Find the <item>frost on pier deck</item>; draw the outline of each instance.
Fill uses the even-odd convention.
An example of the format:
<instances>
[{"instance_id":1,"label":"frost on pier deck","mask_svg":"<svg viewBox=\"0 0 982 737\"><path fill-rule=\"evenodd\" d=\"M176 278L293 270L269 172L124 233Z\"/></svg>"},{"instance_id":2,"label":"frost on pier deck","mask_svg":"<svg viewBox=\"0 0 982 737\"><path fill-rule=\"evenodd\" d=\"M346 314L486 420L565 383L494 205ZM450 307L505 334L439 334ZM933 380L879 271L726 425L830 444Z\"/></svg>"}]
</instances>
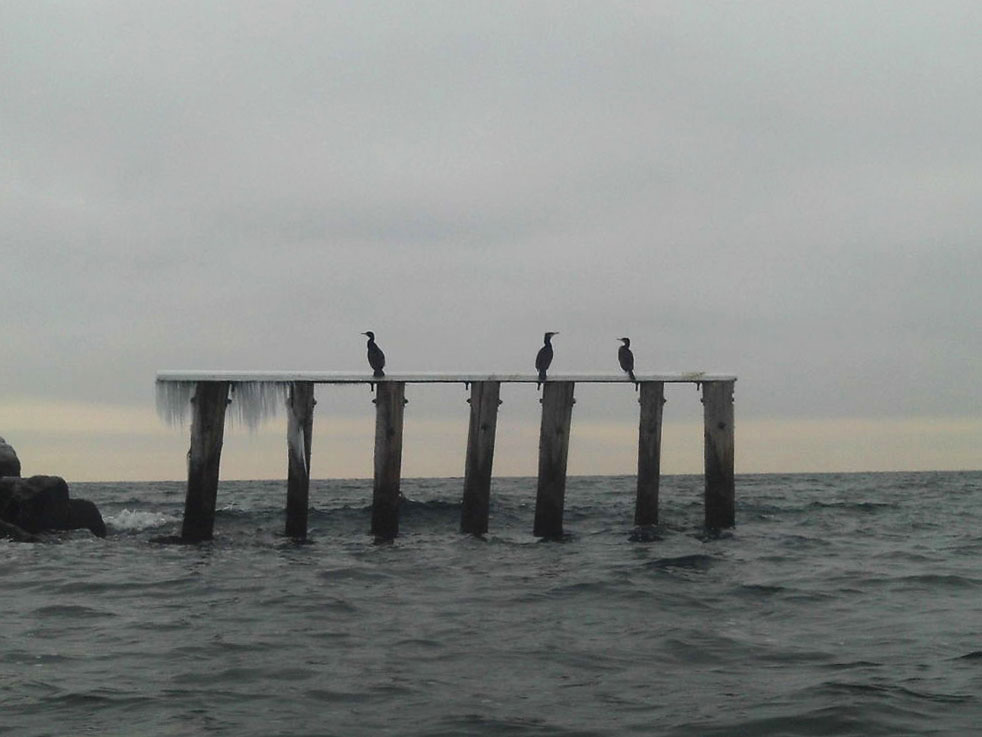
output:
<instances>
[{"instance_id":1,"label":"frost on pier deck","mask_svg":"<svg viewBox=\"0 0 982 737\"><path fill-rule=\"evenodd\" d=\"M402 448L402 406L406 383L460 383L471 385L471 413L465 467L461 530L479 535L487 531L488 505L499 389L502 383L539 383L537 374L437 373L388 374L380 379L362 372L181 370L157 373L157 413L170 424L184 424L193 413L188 489L182 538L191 542L212 538L217 475L226 403L232 418L254 428L283 409L288 411L289 481L286 530L291 537L306 537L314 384L385 384L376 399L375 484L372 525L376 537L391 538L398 532L398 497ZM734 478L733 375L687 372L677 373L636 374L634 383L624 374L550 374L544 388L539 450L539 473L534 534L546 537L561 537L568 444L575 383L640 384L639 449L635 524L642 527L657 524L662 410L665 383L693 383L702 387L704 411L705 526L714 530L734 525Z\"/></svg>"}]
</instances>

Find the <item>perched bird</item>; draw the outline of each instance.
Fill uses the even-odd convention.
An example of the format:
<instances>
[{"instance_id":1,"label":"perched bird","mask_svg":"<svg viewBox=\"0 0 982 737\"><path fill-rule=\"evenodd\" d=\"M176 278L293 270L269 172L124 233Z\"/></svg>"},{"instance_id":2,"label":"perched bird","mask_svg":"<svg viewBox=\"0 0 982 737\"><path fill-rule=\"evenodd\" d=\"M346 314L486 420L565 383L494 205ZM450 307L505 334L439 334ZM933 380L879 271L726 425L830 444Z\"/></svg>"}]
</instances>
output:
<instances>
[{"instance_id":1,"label":"perched bird","mask_svg":"<svg viewBox=\"0 0 982 737\"><path fill-rule=\"evenodd\" d=\"M375 337L373 332L369 331L360 334L368 336L367 347L367 355L369 364L373 371L373 377L384 377L383 368L385 364L385 355L375 342Z\"/></svg>"},{"instance_id":2,"label":"perched bird","mask_svg":"<svg viewBox=\"0 0 982 737\"><path fill-rule=\"evenodd\" d=\"M535 362L535 367L538 372L538 376L537 389L541 384L546 381L546 372L552 362L553 356L553 349L551 343L551 337L559 332L546 332L544 335L544 346L538 351Z\"/></svg>"},{"instance_id":3,"label":"perched bird","mask_svg":"<svg viewBox=\"0 0 982 737\"><path fill-rule=\"evenodd\" d=\"M621 369L627 373L632 381L637 385L634 373L634 357L630 347L630 339L626 337L617 338L624 343L618 350L618 358Z\"/></svg>"}]
</instances>

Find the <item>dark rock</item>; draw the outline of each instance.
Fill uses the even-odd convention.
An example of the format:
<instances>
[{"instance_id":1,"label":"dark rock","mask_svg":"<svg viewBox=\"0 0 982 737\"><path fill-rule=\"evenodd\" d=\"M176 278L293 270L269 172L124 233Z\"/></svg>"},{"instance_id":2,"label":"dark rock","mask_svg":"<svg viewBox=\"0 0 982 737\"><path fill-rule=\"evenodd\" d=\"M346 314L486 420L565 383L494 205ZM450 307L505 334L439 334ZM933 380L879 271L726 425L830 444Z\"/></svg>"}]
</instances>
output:
<instances>
[{"instance_id":1,"label":"dark rock","mask_svg":"<svg viewBox=\"0 0 982 737\"><path fill-rule=\"evenodd\" d=\"M19 477L21 474L21 464L14 449L0 436L0 477Z\"/></svg>"},{"instance_id":2,"label":"dark rock","mask_svg":"<svg viewBox=\"0 0 982 737\"><path fill-rule=\"evenodd\" d=\"M107 534L106 526L99 510L93 502L83 499L69 499L69 529L89 529L96 537L105 538Z\"/></svg>"},{"instance_id":3,"label":"dark rock","mask_svg":"<svg viewBox=\"0 0 982 737\"><path fill-rule=\"evenodd\" d=\"M8 539L17 542L36 542L40 539L15 525L0 520L0 539Z\"/></svg>"},{"instance_id":4,"label":"dark rock","mask_svg":"<svg viewBox=\"0 0 982 737\"><path fill-rule=\"evenodd\" d=\"M37 533L48 530L88 529L101 538L106 536L106 527L95 503L82 499L70 500L68 486L63 478L55 476L33 476L25 479L12 477L0 477L0 520L15 526L28 533Z\"/></svg>"},{"instance_id":5,"label":"dark rock","mask_svg":"<svg viewBox=\"0 0 982 737\"><path fill-rule=\"evenodd\" d=\"M34 476L26 479L16 478L0 478L0 518L29 532L36 533L46 529L68 529L69 511L69 493L67 484L63 478L55 476Z\"/></svg>"}]
</instances>

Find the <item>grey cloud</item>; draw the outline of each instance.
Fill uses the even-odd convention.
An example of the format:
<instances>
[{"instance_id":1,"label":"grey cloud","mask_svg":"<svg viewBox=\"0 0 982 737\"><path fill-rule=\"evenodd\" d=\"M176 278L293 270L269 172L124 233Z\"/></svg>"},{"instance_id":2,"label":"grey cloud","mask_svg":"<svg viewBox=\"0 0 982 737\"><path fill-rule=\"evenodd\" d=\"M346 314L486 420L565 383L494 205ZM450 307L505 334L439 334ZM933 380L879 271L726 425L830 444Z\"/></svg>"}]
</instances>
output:
<instances>
[{"instance_id":1,"label":"grey cloud","mask_svg":"<svg viewBox=\"0 0 982 737\"><path fill-rule=\"evenodd\" d=\"M982 101L975 78L982 59L971 31L982 19L975 3L586 3L265 4L97 3L79 5L6 2L0 12L3 93L0 98L0 235L6 247L0 281L8 301L2 341L19 357L4 367L5 393L144 400L157 367L358 369L364 361L358 331L376 329L391 359L408 370L525 369L545 329L560 329L556 362L567 370L615 368L613 337L632 334L639 361L657 370L728 369L740 374L741 413L776 416L977 414L980 394L963 383L982 356L972 331L982 315L977 289Z\"/></svg>"}]
</instances>

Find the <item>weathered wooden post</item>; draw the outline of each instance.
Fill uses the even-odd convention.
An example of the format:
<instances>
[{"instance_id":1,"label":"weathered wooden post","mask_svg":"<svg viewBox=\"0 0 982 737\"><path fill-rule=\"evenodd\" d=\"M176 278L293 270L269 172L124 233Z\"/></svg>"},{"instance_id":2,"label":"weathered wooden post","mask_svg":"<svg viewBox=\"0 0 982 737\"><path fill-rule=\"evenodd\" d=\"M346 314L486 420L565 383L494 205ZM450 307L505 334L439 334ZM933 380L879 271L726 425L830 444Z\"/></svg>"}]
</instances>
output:
<instances>
[{"instance_id":1,"label":"weathered wooden post","mask_svg":"<svg viewBox=\"0 0 982 737\"><path fill-rule=\"evenodd\" d=\"M498 407L500 392L500 381L478 381L471 384L469 429L466 454L460 531L480 536L488 531L490 489Z\"/></svg>"},{"instance_id":2,"label":"weathered wooden post","mask_svg":"<svg viewBox=\"0 0 982 737\"><path fill-rule=\"evenodd\" d=\"M376 384L376 424L374 466L374 482L371 533L379 540L394 539L398 533L403 425L405 382L382 381Z\"/></svg>"},{"instance_id":3,"label":"weathered wooden post","mask_svg":"<svg viewBox=\"0 0 982 737\"><path fill-rule=\"evenodd\" d=\"M574 395L574 382L566 381L546 382L543 386L536 507L533 534L540 537L556 538L563 536L563 514L570 426Z\"/></svg>"},{"instance_id":4,"label":"weathered wooden post","mask_svg":"<svg viewBox=\"0 0 982 737\"><path fill-rule=\"evenodd\" d=\"M157 375L157 408L162 420L185 423L189 406L192 410L191 446L188 455L188 485L180 541L193 542L212 539L226 408L230 390L237 391L243 418L251 425L276 412L281 389L289 385L288 420L288 475L285 528L288 537L305 539L309 522L312 421L315 384L373 384L376 389L376 427L371 532L379 542L397 537L399 525L403 421L406 383L470 383L471 408L464 476L460 529L470 534L485 535L489 525L489 506L500 384L536 382L536 374L445 373L405 374L375 378L362 372L161 371ZM671 383L695 384L701 392L704 407L705 525L710 532L735 525L734 428L733 393L737 376L696 372L637 375L640 405L635 526L646 529L659 522L660 453L665 385ZM571 420L576 383L627 383L622 373L559 375L543 384L536 505L533 534L546 538L562 537ZM650 539L650 530L641 530L638 539Z\"/></svg>"},{"instance_id":5,"label":"weathered wooden post","mask_svg":"<svg viewBox=\"0 0 982 737\"><path fill-rule=\"evenodd\" d=\"M634 523L637 526L657 525L658 521L660 470L660 451L664 398L664 382L642 382L640 386L640 409L638 455L637 493Z\"/></svg>"},{"instance_id":6,"label":"weathered wooden post","mask_svg":"<svg viewBox=\"0 0 982 737\"><path fill-rule=\"evenodd\" d=\"M734 380L703 382L705 483L705 525L707 529L714 530L735 526L734 436L734 413L733 402Z\"/></svg>"},{"instance_id":7,"label":"weathered wooden post","mask_svg":"<svg viewBox=\"0 0 982 737\"><path fill-rule=\"evenodd\" d=\"M288 446L288 480L285 533L289 538L306 539L308 520L311 444L314 401L313 381L296 381L291 383L287 410L288 414L287 442Z\"/></svg>"},{"instance_id":8,"label":"weathered wooden post","mask_svg":"<svg viewBox=\"0 0 982 737\"><path fill-rule=\"evenodd\" d=\"M226 408L228 401L229 381L197 381L193 399L193 415L188 467L188 481L181 538L187 542L197 542L212 539Z\"/></svg>"}]
</instances>

